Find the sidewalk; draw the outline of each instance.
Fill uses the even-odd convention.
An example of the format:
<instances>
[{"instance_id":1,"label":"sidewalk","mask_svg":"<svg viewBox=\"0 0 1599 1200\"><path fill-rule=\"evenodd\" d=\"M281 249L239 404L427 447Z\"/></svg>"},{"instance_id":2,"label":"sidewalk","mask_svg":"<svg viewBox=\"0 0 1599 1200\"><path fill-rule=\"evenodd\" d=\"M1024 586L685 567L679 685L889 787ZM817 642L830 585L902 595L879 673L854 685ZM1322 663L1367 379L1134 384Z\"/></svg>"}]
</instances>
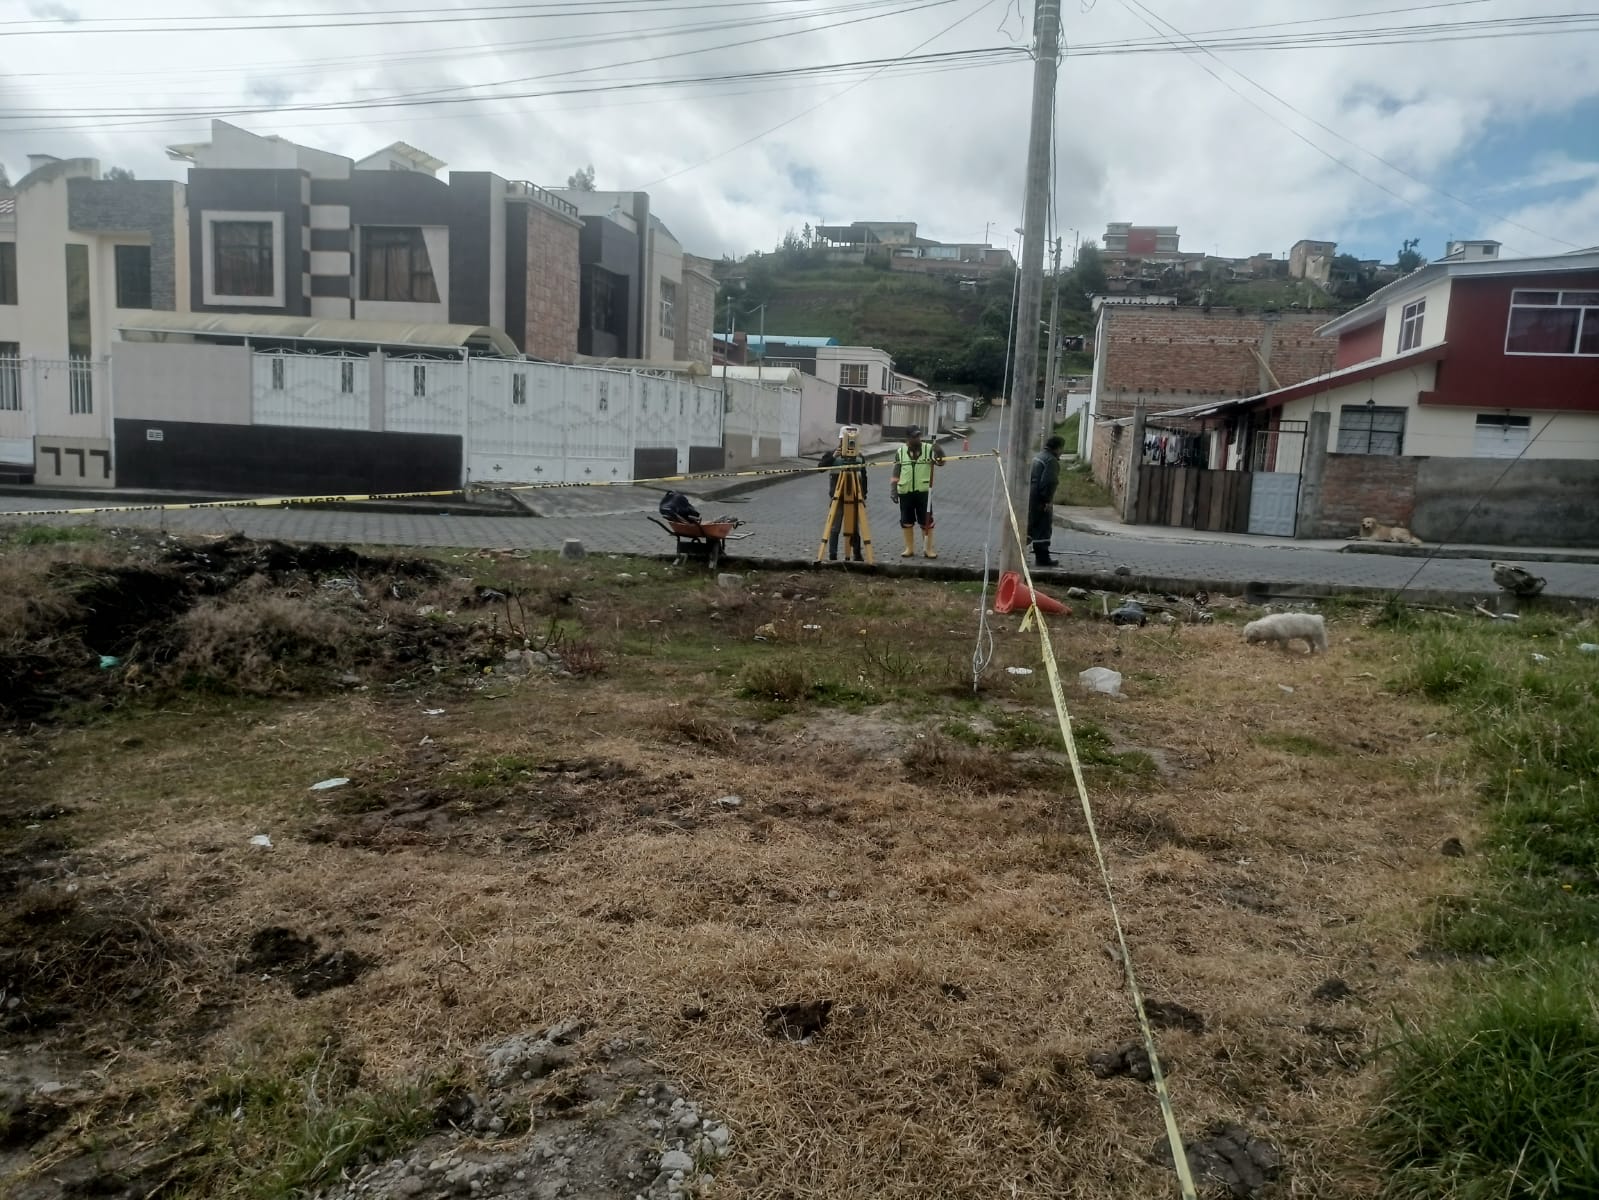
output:
<instances>
[{"instance_id":1,"label":"sidewalk","mask_svg":"<svg viewBox=\"0 0 1599 1200\"><path fill-rule=\"evenodd\" d=\"M1123 524L1112 508L1056 507L1054 518L1056 526L1083 533L1142 541L1198 545L1241 546L1416 558L1511 560L1519 562L1553 562L1599 565L1599 550L1550 547L1512 547L1463 544L1438 545L1407 545L1355 539L1299 539L1199 530L1164 526Z\"/></svg>"}]
</instances>

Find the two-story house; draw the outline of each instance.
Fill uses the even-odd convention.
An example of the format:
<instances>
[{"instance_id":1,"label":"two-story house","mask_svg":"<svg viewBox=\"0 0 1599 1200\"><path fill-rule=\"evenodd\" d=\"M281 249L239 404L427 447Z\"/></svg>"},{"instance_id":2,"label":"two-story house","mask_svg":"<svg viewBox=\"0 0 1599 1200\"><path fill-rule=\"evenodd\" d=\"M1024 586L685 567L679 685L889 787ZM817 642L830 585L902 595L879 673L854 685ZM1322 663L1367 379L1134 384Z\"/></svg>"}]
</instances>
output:
<instances>
[{"instance_id":1,"label":"two-story house","mask_svg":"<svg viewBox=\"0 0 1599 1200\"><path fill-rule=\"evenodd\" d=\"M360 161L213 121L210 142L170 147L170 157L189 164L188 272L183 287L194 311L502 328L524 354L554 361L571 361L578 355L579 257L583 224L574 205L542 188L485 172L450 172L447 181L436 176L445 163L405 143L395 143Z\"/></svg>"},{"instance_id":2,"label":"two-story house","mask_svg":"<svg viewBox=\"0 0 1599 1200\"><path fill-rule=\"evenodd\" d=\"M1263 462L1249 448L1304 438L1298 536L1351 535L1364 516L1409 525L1422 539L1530 545L1599 545L1599 248L1543 258L1503 258L1495 241L1455 241L1444 256L1390 284L1316 332L1337 339L1335 369L1297 383L1236 401L1182 410L1177 415L1220 423L1223 436L1215 465L1295 471L1297 466Z\"/></svg>"},{"instance_id":3,"label":"two-story house","mask_svg":"<svg viewBox=\"0 0 1599 1200\"><path fill-rule=\"evenodd\" d=\"M105 363L120 319L154 310L186 310L188 296L179 282L188 272L185 191L177 182L102 178L97 160L31 156L29 172L0 201L0 477L85 487L110 487L114 481L108 420L111 402Z\"/></svg>"}]
</instances>

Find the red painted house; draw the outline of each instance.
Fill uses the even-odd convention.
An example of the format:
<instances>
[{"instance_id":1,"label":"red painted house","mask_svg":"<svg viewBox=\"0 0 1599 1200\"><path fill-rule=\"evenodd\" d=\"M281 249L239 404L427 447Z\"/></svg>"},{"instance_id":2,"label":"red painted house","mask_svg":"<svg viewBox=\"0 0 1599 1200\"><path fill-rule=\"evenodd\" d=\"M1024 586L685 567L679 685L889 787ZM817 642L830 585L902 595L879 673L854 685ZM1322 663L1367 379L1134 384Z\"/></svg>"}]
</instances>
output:
<instances>
[{"instance_id":1,"label":"red painted house","mask_svg":"<svg viewBox=\"0 0 1599 1200\"><path fill-rule=\"evenodd\" d=\"M1179 410L1220 433L1213 466L1301 476L1295 530L1299 537L1351 534L1363 516L1410 525L1423 539L1533 545L1599 545L1599 248L1540 258L1501 258L1496 241L1451 242L1445 256L1388 285L1315 332L1338 339L1334 370L1246 399ZM1293 462L1244 462L1243 451L1262 430L1293 436L1277 440L1294 447Z\"/></svg>"}]
</instances>

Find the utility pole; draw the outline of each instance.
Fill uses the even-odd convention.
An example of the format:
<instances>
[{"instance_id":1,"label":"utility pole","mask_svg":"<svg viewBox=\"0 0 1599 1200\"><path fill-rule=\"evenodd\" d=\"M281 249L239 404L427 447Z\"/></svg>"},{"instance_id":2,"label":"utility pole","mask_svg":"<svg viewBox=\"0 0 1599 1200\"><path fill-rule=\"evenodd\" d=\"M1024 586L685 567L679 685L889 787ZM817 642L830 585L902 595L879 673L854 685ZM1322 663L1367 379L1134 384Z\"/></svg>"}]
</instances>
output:
<instances>
[{"instance_id":1,"label":"utility pole","mask_svg":"<svg viewBox=\"0 0 1599 1200\"><path fill-rule=\"evenodd\" d=\"M1003 453L1009 484L1009 497L1019 520L1025 520L1029 487L1029 461L1033 450L1038 362L1038 334L1042 304L1042 279L1045 250L1045 217L1052 185L1051 172L1054 105L1059 54L1060 0L1035 0L1035 66L1028 155L1020 284L1016 320L1010 421ZM1019 571L1021 554L1007 528L1001 538L999 571Z\"/></svg>"},{"instance_id":2,"label":"utility pole","mask_svg":"<svg viewBox=\"0 0 1599 1200\"><path fill-rule=\"evenodd\" d=\"M732 297L730 292L727 302L727 331L725 344L723 383L724 414L728 411L730 403L729 372L729 367L734 346L734 333Z\"/></svg>"},{"instance_id":3,"label":"utility pole","mask_svg":"<svg viewBox=\"0 0 1599 1200\"><path fill-rule=\"evenodd\" d=\"M1054 286L1049 328L1050 332L1049 357L1046 375L1045 400L1045 426L1053 427L1056 402L1061 339L1058 327L1059 312L1062 239L1057 237L1054 249Z\"/></svg>"}]
</instances>

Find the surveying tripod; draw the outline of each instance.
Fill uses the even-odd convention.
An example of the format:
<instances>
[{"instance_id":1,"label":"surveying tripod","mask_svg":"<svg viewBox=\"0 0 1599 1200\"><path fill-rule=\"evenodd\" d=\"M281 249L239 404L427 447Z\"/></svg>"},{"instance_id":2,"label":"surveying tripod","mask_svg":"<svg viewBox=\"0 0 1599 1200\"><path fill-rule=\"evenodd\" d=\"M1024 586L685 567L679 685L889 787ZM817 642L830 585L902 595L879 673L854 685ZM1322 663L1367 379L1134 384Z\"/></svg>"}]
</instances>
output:
<instances>
[{"instance_id":1,"label":"surveying tripod","mask_svg":"<svg viewBox=\"0 0 1599 1200\"><path fill-rule=\"evenodd\" d=\"M875 563L868 517L863 493L859 466L836 471L836 482L815 561L821 563L825 555L836 560L840 535L846 538L853 561Z\"/></svg>"}]
</instances>

